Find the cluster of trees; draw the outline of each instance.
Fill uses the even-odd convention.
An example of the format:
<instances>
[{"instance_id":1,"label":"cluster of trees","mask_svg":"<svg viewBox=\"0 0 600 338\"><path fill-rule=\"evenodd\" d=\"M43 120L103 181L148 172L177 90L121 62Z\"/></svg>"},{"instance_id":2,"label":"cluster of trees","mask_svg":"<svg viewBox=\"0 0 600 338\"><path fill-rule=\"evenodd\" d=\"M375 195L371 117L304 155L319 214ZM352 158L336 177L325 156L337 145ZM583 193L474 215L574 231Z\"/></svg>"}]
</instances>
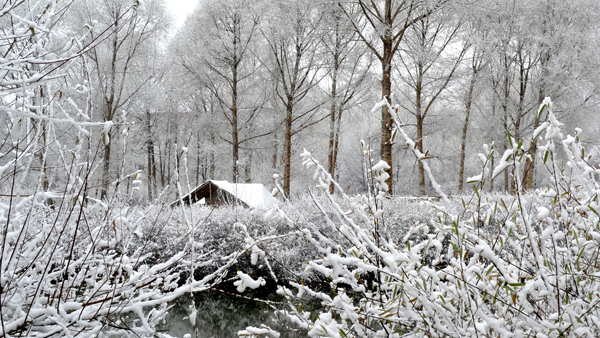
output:
<instances>
[{"instance_id":1,"label":"cluster of trees","mask_svg":"<svg viewBox=\"0 0 600 338\"><path fill-rule=\"evenodd\" d=\"M396 194L426 194L432 191L421 163L414 160L407 145L390 142L394 131L386 105L369 114L371 107L385 97L397 109L409 133L415 137L417 149L438 164L440 181L453 191L463 191L466 175L476 169L471 160L482 142L503 151L509 147L506 134L525 139L529 155L534 154L536 145L530 142L532 133L541 122L534 112L546 95L561 103L556 109L557 115L569 124L582 119L593 121L597 102L597 63L592 49L598 37L589 28L595 25L594 3L565 3L554 1L489 1L473 3L446 1L387 1L320 2L282 1L266 4L260 1L235 1L225 5L208 1L201 4L174 37L167 52L172 59L174 93L177 113L186 116L177 128L179 142L196 149L192 159L198 180L215 177L213 167L223 168L215 174L225 179L267 182L273 173L283 173L283 189L288 195L292 190L290 182L307 183L292 170L302 147L321 154L328 159L328 173L358 191L366 189L361 167L360 139L364 139L379 151L381 158L390 164L388 186ZM528 188L534 187L544 173L536 169L536 160L533 155L525 170L524 180ZM492 190L514 190L508 171L489 185ZM170 118L172 110L165 115L157 112L156 118ZM598 127L594 121L585 126L592 131Z\"/></svg>"},{"instance_id":2,"label":"cluster of trees","mask_svg":"<svg viewBox=\"0 0 600 338\"><path fill-rule=\"evenodd\" d=\"M146 172L148 198L171 198L163 192L175 181L178 193L207 178L262 180L283 170L283 186L277 188L288 196L301 176L292 172L299 148L327 149L327 169L308 151L302 151L303 164L317 168L314 177L322 190L335 189L343 206L327 193L313 200L322 213L322 224L315 224L288 205L267 215L292 229L283 236L308 241L320 254L307 264L328 280L331 293L319 293L301 283L289 282L299 293L280 290L292 303L302 305L304 295L320 298L324 309L316 318L301 305L282 313L310 335L521 336L597 336L600 298L598 275L599 222L597 145L587 143L580 128L572 136L561 133L576 121L592 132L599 122L591 115L597 102L596 3L584 0L574 3L545 0L523 2L484 0L471 4L447 0L362 2L256 1L205 2L169 41L169 21L160 0L8 0L0 8L0 336L152 336L174 299L216 287L244 254L271 267L260 244L276 235L254 240L245 226L237 222L232 228L239 237L232 252L213 256L197 226L204 222L191 210L149 206L131 207L130 200L141 198L140 173ZM437 218L427 225L419 223L400 242L389 240L383 209L388 188L397 193L428 193L429 185L442 202L428 205ZM443 190L461 191L467 173L476 190L471 201L452 203ZM255 288L263 283L240 271L235 286ZM485 143L479 164L466 161L475 143ZM479 193L489 189L515 192L494 199ZM350 195L332 176L367 193ZM176 214L177 227L166 226L159 219ZM269 328L250 328L241 334L271 333ZM544 188L525 194L540 181ZM198 277L198 268L214 268ZM379 155L370 150L379 141ZM187 319L195 323L195 308Z\"/></svg>"},{"instance_id":3,"label":"cluster of trees","mask_svg":"<svg viewBox=\"0 0 600 338\"><path fill-rule=\"evenodd\" d=\"M422 165L409 154L412 149L394 139L395 131L386 105L379 105L381 111L371 112L371 107L385 97L398 112L408 132L415 138L417 149L440 168L436 174L451 191L462 192L466 176L475 169L470 160L483 142L500 150L509 148L506 134L525 139L530 159L523 175L526 187L534 188L543 173L536 165L536 144L530 137L541 121L533 112L544 97L550 96L560 103L555 112L568 124L584 118L590 131L599 128L593 115L597 104L598 65L595 2L565 3L553 0L460 2L444 0L324 1L263 1L257 0L203 1L176 32L171 25L161 0L127 2L106 0L99 3L80 0L66 6L68 12L53 30L65 37L80 36L81 52L66 76L55 82L62 86L81 89L87 94L70 97L78 107L85 107L91 121L113 123L109 126L95 129L91 142L84 142L100 166L93 171L93 195L104 200L113 192L132 193L133 185L123 177L141 170L146 178L144 198L174 199L172 182L183 176L192 187L209 178L269 183L273 174L282 174L285 194L300 190L309 180L296 172L300 150L306 148L327 158L329 173L356 193L366 188L359 140L364 139L390 164L388 185L394 194L424 195L433 192ZM54 155L47 158L40 170L47 190L63 179ZM490 190L514 190L508 171L489 185ZM70 133L60 134L61 145L80 142ZM4 25L5 45L10 45L10 25ZM1 19L9 23L11 19L6 15ZM12 105L10 95L4 104Z\"/></svg>"}]
</instances>

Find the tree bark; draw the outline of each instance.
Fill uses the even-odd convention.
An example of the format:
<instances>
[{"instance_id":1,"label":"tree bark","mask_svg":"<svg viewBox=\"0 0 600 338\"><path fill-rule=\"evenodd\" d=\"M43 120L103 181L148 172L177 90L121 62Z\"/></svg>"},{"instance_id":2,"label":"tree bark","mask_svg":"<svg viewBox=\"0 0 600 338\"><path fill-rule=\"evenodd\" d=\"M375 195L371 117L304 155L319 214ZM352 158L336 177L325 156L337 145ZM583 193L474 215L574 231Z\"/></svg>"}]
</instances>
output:
<instances>
[{"instance_id":1,"label":"tree bark","mask_svg":"<svg viewBox=\"0 0 600 338\"><path fill-rule=\"evenodd\" d=\"M424 114L422 105L423 95L422 89L423 83L423 79L424 75L422 63L419 62L417 66L418 71L417 75L417 79L415 85L415 99L416 107L415 105L416 127L417 134L416 145L417 149L420 153L424 152L423 140L424 118ZM418 169L419 185L419 193L422 197L426 195L426 191L425 178L424 167L421 161L419 159L417 162Z\"/></svg>"},{"instance_id":2,"label":"tree bark","mask_svg":"<svg viewBox=\"0 0 600 338\"><path fill-rule=\"evenodd\" d=\"M392 0L385 0L385 7L384 22L385 30L381 40L383 43L383 53L381 61L382 67L382 99L386 99L391 106L391 73L393 54L393 46L394 40L392 36L392 27L393 23L392 12ZM382 116L381 125L381 137L380 152L382 160L389 164L389 168L385 171L389 176L386 182L390 194L393 194L393 163L391 138L392 134L392 119L387 105L384 105L381 112Z\"/></svg>"},{"instance_id":3,"label":"tree bark","mask_svg":"<svg viewBox=\"0 0 600 338\"><path fill-rule=\"evenodd\" d=\"M504 67L503 90L503 99L502 103L503 117L502 121L504 130L504 135L503 139L504 141L505 149L508 149L509 143L507 139L509 130L508 119L508 103L510 90L509 81L509 69L508 58L506 55L503 57L504 61ZM509 178L510 174L509 170L504 170L504 190L509 192Z\"/></svg>"},{"instance_id":4,"label":"tree bark","mask_svg":"<svg viewBox=\"0 0 600 338\"><path fill-rule=\"evenodd\" d=\"M273 170L277 170L278 166L278 160L279 143L278 138L277 131L276 128L274 134L273 151L271 159L271 167Z\"/></svg>"},{"instance_id":5,"label":"tree bark","mask_svg":"<svg viewBox=\"0 0 600 338\"><path fill-rule=\"evenodd\" d=\"M195 181L197 188L200 184L200 176L202 175L203 182L205 181L202 162L204 161L204 157L202 156L201 149L200 135L200 131L198 129L196 138L197 142L196 151L196 183Z\"/></svg>"},{"instance_id":6,"label":"tree bark","mask_svg":"<svg viewBox=\"0 0 600 338\"><path fill-rule=\"evenodd\" d=\"M334 158L336 150L335 148L336 130L336 121L337 105L338 107L336 88L337 90L337 78L339 67L339 55L337 52L338 45L336 44L336 52L334 55L334 61L332 79L331 90L330 95L331 99L330 114L330 134L329 138L328 161L328 171L333 180L335 173L335 162ZM332 194L334 191L334 185L330 184L329 188L329 192ZM336 43L340 41L336 39Z\"/></svg>"},{"instance_id":7,"label":"tree bark","mask_svg":"<svg viewBox=\"0 0 600 338\"><path fill-rule=\"evenodd\" d=\"M477 72L478 71L474 69L470 80L465 108L465 117L463 125L461 141L461 149L459 169L459 175L458 192L461 193L463 192L464 184L464 172L466 152L466 145L469 123L470 116L471 112L473 92L476 79Z\"/></svg>"},{"instance_id":8,"label":"tree bark","mask_svg":"<svg viewBox=\"0 0 600 338\"><path fill-rule=\"evenodd\" d=\"M286 113L285 128L286 128L284 144L284 183L283 187L285 196L289 198L290 196L290 189L291 167L291 141L292 133L293 111L293 107L290 102L286 108Z\"/></svg>"},{"instance_id":9,"label":"tree bark","mask_svg":"<svg viewBox=\"0 0 600 338\"><path fill-rule=\"evenodd\" d=\"M105 99L105 121L111 121L114 117L116 110L115 94L116 90L116 69L118 49L118 35L119 21L117 16L115 20L112 44L112 53L110 77L110 84L109 82L110 90L109 95ZM109 186L111 180L110 175L110 165L112 137L112 128L107 131L105 137L105 141L103 161L103 175L101 193L100 199L102 200L107 198Z\"/></svg>"},{"instance_id":10,"label":"tree bark","mask_svg":"<svg viewBox=\"0 0 600 338\"><path fill-rule=\"evenodd\" d=\"M336 168L338 154L339 152L339 139L341 131L341 121L343 109L344 108L340 107L338 109L338 115L336 121L336 129L333 148L332 165L334 169L334 171L332 175L336 174L335 168ZM332 176L333 179L336 179L336 176Z\"/></svg>"},{"instance_id":11,"label":"tree bark","mask_svg":"<svg viewBox=\"0 0 600 338\"><path fill-rule=\"evenodd\" d=\"M548 66L551 58L550 47L545 41L547 41L545 38L541 40L542 44L540 59L541 73L540 84L538 92L538 105L542 103L546 96L547 84L549 73ZM527 159L525 168L524 179L525 181L523 185L525 188L531 190L534 186L536 162L537 144L537 140L533 139L527 153L531 159ZM541 117L536 109L533 128L534 132L539 126L541 121ZM543 20L543 36L545 37L549 30L548 25L548 19ZM550 2L548 2L546 8L547 18L550 16L551 6Z\"/></svg>"},{"instance_id":12,"label":"tree bark","mask_svg":"<svg viewBox=\"0 0 600 338\"><path fill-rule=\"evenodd\" d=\"M211 146L211 149L209 155L209 179L215 179L215 153ZM210 131L210 140L212 145L214 146L215 144L215 138L214 131Z\"/></svg>"},{"instance_id":13,"label":"tree bark","mask_svg":"<svg viewBox=\"0 0 600 338\"><path fill-rule=\"evenodd\" d=\"M237 102L237 68L233 68L232 94L232 106L231 110L232 118L231 122L232 130L232 156L233 160L232 175L232 181L236 183L238 178L239 162L238 164L239 158L238 119Z\"/></svg>"},{"instance_id":14,"label":"tree bark","mask_svg":"<svg viewBox=\"0 0 600 338\"><path fill-rule=\"evenodd\" d=\"M253 152L250 148L248 151L248 153L245 165L245 182L247 183L251 183L252 181L252 168Z\"/></svg>"},{"instance_id":15,"label":"tree bark","mask_svg":"<svg viewBox=\"0 0 600 338\"><path fill-rule=\"evenodd\" d=\"M147 143L147 186L148 200L151 201L153 200L156 187L156 167L154 149L154 143L152 131L151 118L150 110L146 110L146 121Z\"/></svg>"},{"instance_id":16,"label":"tree bark","mask_svg":"<svg viewBox=\"0 0 600 338\"><path fill-rule=\"evenodd\" d=\"M233 162L232 173L232 181L237 183L239 172L239 144L238 121L238 104L237 100L238 96L238 68L241 60L239 59L238 50L238 44L241 32L239 27L240 23L238 14L236 13L233 18L232 27L233 34L232 39L233 50L232 54L233 58L231 62L231 69L232 73L231 84L232 94L231 116L232 138L232 158Z\"/></svg>"},{"instance_id":17,"label":"tree bark","mask_svg":"<svg viewBox=\"0 0 600 338\"><path fill-rule=\"evenodd\" d=\"M108 143L104 145L103 166L103 176L101 192L100 199L103 200L107 198L109 185L110 185L110 159L112 139ZM110 131L106 133L106 138L110 139L112 135Z\"/></svg>"}]
</instances>

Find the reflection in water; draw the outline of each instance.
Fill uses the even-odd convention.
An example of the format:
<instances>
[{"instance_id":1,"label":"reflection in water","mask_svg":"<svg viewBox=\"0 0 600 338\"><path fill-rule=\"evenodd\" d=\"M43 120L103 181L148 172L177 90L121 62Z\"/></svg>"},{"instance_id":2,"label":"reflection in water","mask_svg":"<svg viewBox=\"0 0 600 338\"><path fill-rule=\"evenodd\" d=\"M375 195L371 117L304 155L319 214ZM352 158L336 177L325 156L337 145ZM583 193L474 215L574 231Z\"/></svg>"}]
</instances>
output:
<instances>
[{"instance_id":1,"label":"reflection in water","mask_svg":"<svg viewBox=\"0 0 600 338\"><path fill-rule=\"evenodd\" d=\"M259 327L262 323L281 333L281 338L294 338L302 336L292 332L287 332L284 326L280 323L275 323L273 319L275 310L270 305L263 303L233 296L234 291L229 294L216 291L207 291L196 294L194 299L197 311L197 319L198 337L205 338L237 337L237 332L249 326ZM191 337L195 337L195 330L188 318L190 311L191 300L189 296L183 296L176 301L166 318L166 322L159 330L174 337L182 337L186 334L191 334ZM268 293L256 294L247 292L243 295L278 302L283 299L272 290ZM278 309L282 309L287 305L279 304L274 304Z\"/></svg>"}]
</instances>

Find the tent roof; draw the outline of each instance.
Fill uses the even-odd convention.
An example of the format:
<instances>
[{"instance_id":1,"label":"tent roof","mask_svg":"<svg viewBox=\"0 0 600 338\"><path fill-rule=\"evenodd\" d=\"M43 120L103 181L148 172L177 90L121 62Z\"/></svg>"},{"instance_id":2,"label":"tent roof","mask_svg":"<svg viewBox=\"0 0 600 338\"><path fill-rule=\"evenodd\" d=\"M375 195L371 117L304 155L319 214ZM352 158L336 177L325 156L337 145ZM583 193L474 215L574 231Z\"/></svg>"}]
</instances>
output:
<instances>
[{"instance_id":1,"label":"tent roof","mask_svg":"<svg viewBox=\"0 0 600 338\"><path fill-rule=\"evenodd\" d=\"M239 200L247 206L253 208L267 208L278 204L279 202L262 184L256 183L240 183L236 184L225 181L210 180L203 183L184 196L182 200L189 204L190 199L201 200L205 197L209 197L210 186L214 186ZM176 200L170 205L173 206L178 205L181 200Z\"/></svg>"},{"instance_id":2,"label":"tent roof","mask_svg":"<svg viewBox=\"0 0 600 338\"><path fill-rule=\"evenodd\" d=\"M279 201L260 183L232 183L225 181L221 181L211 180L212 183L236 197L245 203L250 207L255 208L260 208L269 207L278 204Z\"/></svg>"}]
</instances>

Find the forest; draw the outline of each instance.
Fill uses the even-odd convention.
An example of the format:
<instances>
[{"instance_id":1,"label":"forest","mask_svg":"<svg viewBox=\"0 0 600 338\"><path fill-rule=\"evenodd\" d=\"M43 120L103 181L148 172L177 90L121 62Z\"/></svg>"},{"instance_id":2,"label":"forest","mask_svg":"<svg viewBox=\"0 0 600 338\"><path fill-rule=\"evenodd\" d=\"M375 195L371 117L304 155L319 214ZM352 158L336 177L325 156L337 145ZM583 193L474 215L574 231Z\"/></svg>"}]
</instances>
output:
<instances>
[{"instance_id":1,"label":"forest","mask_svg":"<svg viewBox=\"0 0 600 338\"><path fill-rule=\"evenodd\" d=\"M6 0L0 6L0 222L2 229L0 260L0 336L171 337L163 328L178 301L189 301L186 317L198 337L202 308L195 307L196 295L216 290L238 294L270 306L277 328L258 322L236 333L240 336L297 337L593 337L600 335L600 204L600 119L598 114L600 79L600 2L589 0L201 0L181 25L176 25L162 0ZM281 203L265 211L233 205L223 208L167 206L208 180L264 184ZM265 287L278 297L275 302L252 292Z\"/></svg>"}]
</instances>

